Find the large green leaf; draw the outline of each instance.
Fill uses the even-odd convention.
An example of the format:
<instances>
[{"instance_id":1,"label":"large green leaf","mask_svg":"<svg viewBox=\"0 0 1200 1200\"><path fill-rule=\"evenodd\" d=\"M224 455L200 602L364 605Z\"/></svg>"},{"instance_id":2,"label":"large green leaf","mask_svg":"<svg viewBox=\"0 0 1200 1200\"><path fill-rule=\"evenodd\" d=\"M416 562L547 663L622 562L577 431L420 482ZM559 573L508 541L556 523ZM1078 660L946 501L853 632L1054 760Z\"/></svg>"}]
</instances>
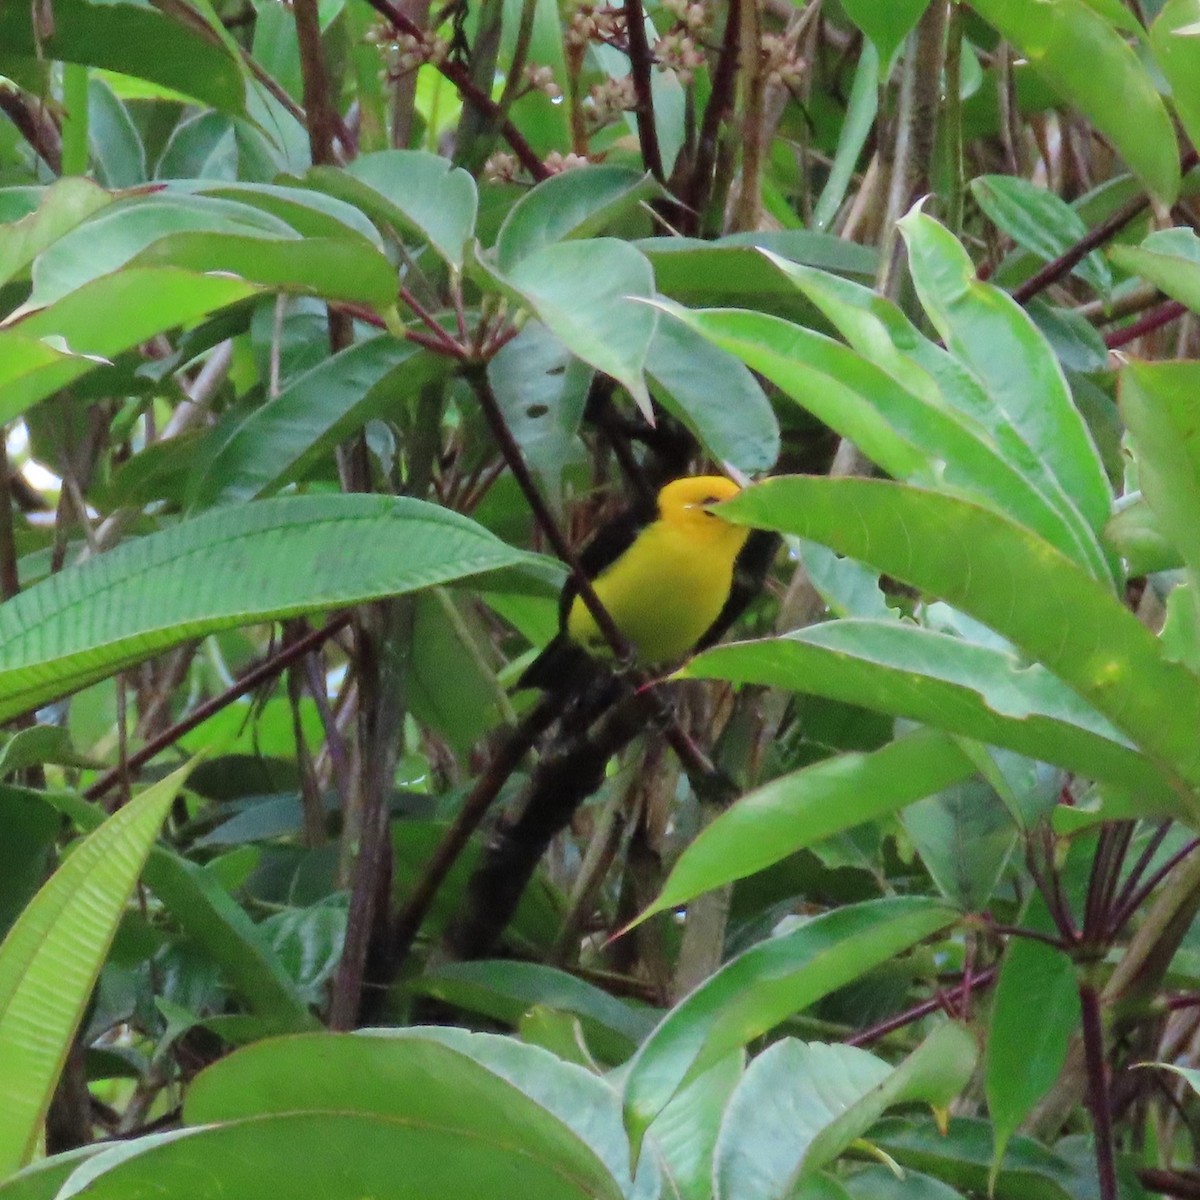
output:
<instances>
[{"instance_id":1,"label":"large green leaf","mask_svg":"<svg viewBox=\"0 0 1200 1200\"><path fill-rule=\"evenodd\" d=\"M970 430L983 431L983 437L1022 479L1008 488L1007 496L992 494L1002 508L1104 578L1109 573L1097 536L1059 482L1048 463L1039 457L1003 406L996 404L973 373L946 351L923 335L897 306L866 287L841 277L771 258L777 268L799 288L859 353L929 404L939 404L958 414Z\"/></svg>"},{"instance_id":2,"label":"large green leaf","mask_svg":"<svg viewBox=\"0 0 1200 1200\"><path fill-rule=\"evenodd\" d=\"M7 364L12 353L27 368L9 377L0 364L0 421L10 421L34 404L85 375L103 367L104 361L165 331L258 294L260 289L244 280L228 276L201 275L176 268L127 269L92 281L50 306L27 317L13 328L0 328L0 363Z\"/></svg>"},{"instance_id":3,"label":"large green leaf","mask_svg":"<svg viewBox=\"0 0 1200 1200\"><path fill-rule=\"evenodd\" d=\"M287 224L268 212L236 201L206 196L163 193L130 197L110 205L54 241L35 260L32 267L33 291L19 312L40 310L92 281L119 269L153 244L172 235L203 232L251 237L299 240L299 235Z\"/></svg>"},{"instance_id":4,"label":"large green leaf","mask_svg":"<svg viewBox=\"0 0 1200 1200\"><path fill-rule=\"evenodd\" d=\"M821 761L796 773L784 775L749 793L702 830L677 861L660 894L641 918L682 904L701 893L753 873L838 832L894 812L905 805L974 773L976 768L951 737L933 730L915 732L868 754L845 754Z\"/></svg>"},{"instance_id":5,"label":"large green leaf","mask_svg":"<svg viewBox=\"0 0 1200 1200\"><path fill-rule=\"evenodd\" d=\"M278 490L283 484L303 478L308 469L342 440L371 419L400 409L424 384L443 374L450 360L384 334L353 345L289 382L279 395L225 426L218 426L211 436L216 443L206 464L192 478L188 491L194 507L245 502Z\"/></svg>"},{"instance_id":6,"label":"large green leaf","mask_svg":"<svg viewBox=\"0 0 1200 1200\"><path fill-rule=\"evenodd\" d=\"M873 967L943 929L957 918L953 910L929 898L908 897L865 902L829 912L791 932L763 941L729 962L666 1015L633 1058L625 1084L626 1123L636 1146L652 1121L681 1087L733 1049L743 1045L830 992L861 977Z\"/></svg>"},{"instance_id":7,"label":"large green leaf","mask_svg":"<svg viewBox=\"0 0 1200 1200\"><path fill-rule=\"evenodd\" d=\"M244 114L246 101L245 69L239 59L188 8L178 6L191 19L177 20L147 4L90 2L86 0L56 0L49 36L33 27L34 11L28 5L0 4L0 62L17 53L36 60L58 60L103 68L157 82L231 114Z\"/></svg>"},{"instance_id":8,"label":"large green leaf","mask_svg":"<svg viewBox=\"0 0 1200 1200\"><path fill-rule=\"evenodd\" d=\"M58 1196L63 1200L79 1195L98 1200L160 1200L164 1194L196 1200L262 1200L265 1180L271 1194L298 1200L361 1200L365 1197L386 1197L390 1200L459 1200L473 1196L520 1196L528 1200L617 1200L620 1194L614 1182L598 1163L585 1173L569 1169L561 1158L547 1155L533 1128L528 1139L519 1133L503 1136L484 1128L463 1129L461 1121L447 1126L372 1112L286 1112L138 1139L95 1156L76 1171ZM521 1099L515 1089L507 1088L504 1096Z\"/></svg>"},{"instance_id":9,"label":"large green leaf","mask_svg":"<svg viewBox=\"0 0 1200 1200\"><path fill-rule=\"evenodd\" d=\"M731 1052L680 1090L653 1122L646 1136L681 1200L712 1200L712 1176L713 1158L722 1117L734 1090L743 1075L745 1054L740 1048Z\"/></svg>"},{"instance_id":10,"label":"large green leaf","mask_svg":"<svg viewBox=\"0 0 1200 1200\"><path fill-rule=\"evenodd\" d=\"M963 1027L945 1022L897 1067L856 1047L781 1039L752 1062L731 1100L722 1124L714 1167L717 1200L771 1200L797 1194L798 1185L836 1157L870 1128L889 1107L919 1101L944 1108L965 1086L975 1066L975 1040Z\"/></svg>"},{"instance_id":11,"label":"large green leaf","mask_svg":"<svg viewBox=\"0 0 1200 1200\"><path fill-rule=\"evenodd\" d=\"M1121 374L1120 403L1133 446L1142 494L1157 519L1156 528L1175 548L1194 575L1200 571L1200 363L1185 361L1147 363L1132 361L1126 364ZM1194 270L1200 284L1200 261Z\"/></svg>"},{"instance_id":12,"label":"large green leaf","mask_svg":"<svg viewBox=\"0 0 1200 1200\"><path fill-rule=\"evenodd\" d=\"M717 646L692 660L682 673L807 692L934 725L945 730L1067 768L1103 782L1131 790L1170 808L1178 800L1165 775L1134 749L1114 727L1046 669L999 649L898 621L843 619L798 630L779 638Z\"/></svg>"},{"instance_id":13,"label":"large green leaf","mask_svg":"<svg viewBox=\"0 0 1200 1200\"><path fill-rule=\"evenodd\" d=\"M209 870L162 846L153 846L141 875L185 935L218 965L231 990L260 1021L262 1028L278 1032L307 1031L317 1025L294 983L256 925ZM3 788L0 797L10 795L28 806L47 806L67 816L82 831L97 829L104 820L104 811L69 792L37 792L26 789Z\"/></svg>"},{"instance_id":14,"label":"large green leaf","mask_svg":"<svg viewBox=\"0 0 1200 1200\"><path fill-rule=\"evenodd\" d=\"M44 190L37 211L14 223L0 226L0 284L24 273L33 259L47 247L115 199L114 195L87 178L64 178Z\"/></svg>"},{"instance_id":15,"label":"large green leaf","mask_svg":"<svg viewBox=\"0 0 1200 1200\"><path fill-rule=\"evenodd\" d=\"M26 1164L35 1151L57 1079L123 911L159 829L190 767L184 767L151 787L112 816L77 848L22 913L0 947L0 1099L4 1116L0 1123L0 1177Z\"/></svg>"},{"instance_id":16,"label":"large green leaf","mask_svg":"<svg viewBox=\"0 0 1200 1200\"><path fill-rule=\"evenodd\" d=\"M478 202L476 183L469 173L452 165L449 160L418 150L388 150L362 155L346 168L318 167L311 169L304 182L358 207L381 224L426 240L451 267L461 269L466 243L474 231Z\"/></svg>"},{"instance_id":17,"label":"large green leaf","mask_svg":"<svg viewBox=\"0 0 1200 1200\"><path fill-rule=\"evenodd\" d=\"M501 271L509 271L522 258L543 246L571 238L584 238L597 234L615 218L662 191L651 176L623 166L598 164L559 173L540 183L516 202L507 214L498 234L495 251L497 265Z\"/></svg>"},{"instance_id":18,"label":"large green leaf","mask_svg":"<svg viewBox=\"0 0 1200 1200\"><path fill-rule=\"evenodd\" d=\"M657 323L657 312L638 300L650 300L654 291L654 276L648 260L632 244L608 237L593 239L549 243L523 257L510 270L500 274L483 261L475 264L480 277L534 314L577 357L620 382L643 408L649 411L649 398L642 372Z\"/></svg>"},{"instance_id":19,"label":"large green leaf","mask_svg":"<svg viewBox=\"0 0 1200 1200\"><path fill-rule=\"evenodd\" d=\"M523 1013L539 1005L577 1016L588 1039L602 1057L615 1062L628 1057L653 1026L652 1014L610 995L590 983L558 969L536 963L498 960L440 964L426 971L415 984L419 992L516 1027Z\"/></svg>"},{"instance_id":20,"label":"large green leaf","mask_svg":"<svg viewBox=\"0 0 1200 1200\"><path fill-rule=\"evenodd\" d=\"M1193 733L1200 723L1200 680L1166 656L1156 638L1111 593L1047 543L1003 517L953 497L880 480L789 477L770 481L743 492L723 509L731 518L816 540L942 598L997 631L1052 670L1144 750L1177 785L1181 799L1194 820L1200 817L1200 805L1189 785L1200 783L1200 748Z\"/></svg>"},{"instance_id":21,"label":"large green leaf","mask_svg":"<svg viewBox=\"0 0 1200 1200\"><path fill-rule=\"evenodd\" d=\"M1153 232L1138 246L1114 245L1109 252L1112 259L1121 268L1144 278L1194 311L1200 311L1200 238L1192 229L1180 227Z\"/></svg>"},{"instance_id":22,"label":"large green leaf","mask_svg":"<svg viewBox=\"0 0 1200 1200\"><path fill-rule=\"evenodd\" d=\"M928 5L929 0L895 0L882 4L869 0L843 0L847 15L871 41L878 50L881 70L885 76L890 67L893 56L909 33L914 29Z\"/></svg>"},{"instance_id":23,"label":"large green leaf","mask_svg":"<svg viewBox=\"0 0 1200 1200\"><path fill-rule=\"evenodd\" d=\"M1014 466L998 452L984 430L925 391L913 391L861 354L824 336L771 315L738 310L693 311L671 307L672 315L764 376L855 445L893 477L930 485L943 480L950 489L1012 514L1039 531L1066 553L1081 554L1088 550Z\"/></svg>"},{"instance_id":24,"label":"large green leaf","mask_svg":"<svg viewBox=\"0 0 1200 1200\"><path fill-rule=\"evenodd\" d=\"M371 1114L396 1120L429 1133L456 1134L466 1145L475 1140L521 1148L523 1154L550 1174L578 1180L588 1195L621 1197L621 1191L603 1163L582 1139L521 1089L459 1049L418 1035L367 1037L354 1035L315 1034L268 1040L246 1047L204 1071L191 1085L185 1103L185 1119L192 1124L223 1122L272 1114L308 1112ZM573 1085L579 1080L578 1068L569 1073Z\"/></svg>"},{"instance_id":25,"label":"large green leaf","mask_svg":"<svg viewBox=\"0 0 1200 1200\"><path fill-rule=\"evenodd\" d=\"M661 1187L657 1165L649 1155L641 1157L635 1179L630 1179L630 1157L628 1139L622 1123L620 1097L612 1082L587 1067L560 1058L547 1050L509 1036L475 1032L449 1026L419 1026L414 1028L367 1030L366 1035L386 1040L399 1039L433 1041L469 1058L520 1091L568 1127L600 1158L620 1187L625 1200L659 1200Z\"/></svg>"},{"instance_id":26,"label":"large green leaf","mask_svg":"<svg viewBox=\"0 0 1200 1200\"><path fill-rule=\"evenodd\" d=\"M1180 172L1176 138L1164 106L1148 72L1121 35L1083 0L974 0L973 9L1018 49L1058 94L1081 111L1110 140L1134 172L1162 203L1171 204L1179 192Z\"/></svg>"},{"instance_id":27,"label":"large green leaf","mask_svg":"<svg viewBox=\"0 0 1200 1200\"><path fill-rule=\"evenodd\" d=\"M1167 78L1175 111L1193 145L1200 145L1200 41L1195 34L1200 21L1200 0L1167 0L1150 27L1150 41L1156 64Z\"/></svg>"},{"instance_id":28,"label":"large green leaf","mask_svg":"<svg viewBox=\"0 0 1200 1200\"><path fill-rule=\"evenodd\" d=\"M995 1155L994 1168L998 1167L1008 1141L1035 1104L1055 1083L1066 1059L1069 1042L1080 1021L1077 969L1063 952L1037 941L1015 937L1006 951L992 1007L987 1043L986 1086L988 1109L995 1128Z\"/></svg>"},{"instance_id":29,"label":"large green leaf","mask_svg":"<svg viewBox=\"0 0 1200 1200\"><path fill-rule=\"evenodd\" d=\"M752 373L737 358L715 347L678 320L660 321L646 359L646 373L655 396L667 411L688 426L711 456L750 475L767 471L776 463L780 448L779 425L769 401Z\"/></svg>"},{"instance_id":30,"label":"large green leaf","mask_svg":"<svg viewBox=\"0 0 1200 1200\"><path fill-rule=\"evenodd\" d=\"M339 607L401 593L518 563L525 557L459 514L420 501L361 495L280 498L211 513L150 536L127 542L113 551L55 575L0 607L0 713L3 719L76 689L183 641L237 625Z\"/></svg>"},{"instance_id":31,"label":"large green leaf","mask_svg":"<svg viewBox=\"0 0 1200 1200\"><path fill-rule=\"evenodd\" d=\"M901 220L900 227L909 251L910 269L922 304L950 351L979 377L995 404L1004 411L1032 450L1045 464L1094 530L1102 528L1110 514L1112 498L1101 461L1083 418L1074 405L1070 390L1055 354L1027 314L1004 292L978 280L967 252L947 229L917 209Z\"/></svg>"}]
</instances>

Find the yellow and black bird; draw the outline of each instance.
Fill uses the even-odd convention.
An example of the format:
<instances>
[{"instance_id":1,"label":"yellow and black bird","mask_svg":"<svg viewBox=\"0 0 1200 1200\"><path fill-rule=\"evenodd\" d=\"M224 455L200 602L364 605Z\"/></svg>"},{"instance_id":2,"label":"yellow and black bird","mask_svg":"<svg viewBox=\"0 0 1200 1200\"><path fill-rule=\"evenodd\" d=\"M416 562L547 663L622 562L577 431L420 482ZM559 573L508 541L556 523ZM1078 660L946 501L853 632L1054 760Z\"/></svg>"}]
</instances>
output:
<instances>
[{"instance_id":1,"label":"yellow and black bird","mask_svg":"<svg viewBox=\"0 0 1200 1200\"><path fill-rule=\"evenodd\" d=\"M716 641L743 610L760 584L779 539L724 520L713 506L738 494L739 485L722 476L695 476L673 480L660 490L652 520L634 510L607 523L591 538L579 559L599 598L634 651L638 662L647 666L671 663ZM517 685L557 692L572 689L596 672L596 659L612 658L611 650L569 577L560 598L560 632L522 674ZM738 582L739 569L750 556L756 561L749 564L750 586Z\"/></svg>"}]
</instances>

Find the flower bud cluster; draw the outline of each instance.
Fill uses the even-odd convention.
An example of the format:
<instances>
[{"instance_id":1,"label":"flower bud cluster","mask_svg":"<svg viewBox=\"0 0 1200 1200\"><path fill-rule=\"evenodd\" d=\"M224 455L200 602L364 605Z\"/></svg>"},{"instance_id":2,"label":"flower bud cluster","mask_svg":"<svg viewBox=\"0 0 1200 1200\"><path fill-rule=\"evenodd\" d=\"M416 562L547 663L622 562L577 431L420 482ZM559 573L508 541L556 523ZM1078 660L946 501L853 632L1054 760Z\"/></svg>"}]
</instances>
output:
<instances>
[{"instance_id":1,"label":"flower bud cluster","mask_svg":"<svg viewBox=\"0 0 1200 1200\"><path fill-rule=\"evenodd\" d=\"M762 36L763 73L768 83L782 85L790 89L797 89L802 81L806 63L794 45L782 34L768 33Z\"/></svg>"},{"instance_id":2,"label":"flower bud cluster","mask_svg":"<svg viewBox=\"0 0 1200 1200\"><path fill-rule=\"evenodd\" d=\"M632 76L626 76L621 78L610 78L593 85L582 104L590 124L597 129L604 127L619 117L622 112L636 109L637 99Z\"/></svg>"},{"instance_id":3,"label":"flower bud cluster","mask_svg":"<svg viewBox=\"0 0 1200 1200\"><path fill-rule=\"evenodd\" d=\"M445 38L429 33L418 35L393 31L389 26L377 26L366 34L366 42L379 46L388 59L387 75L394 77L409 73L427 63L440 65L446 61L450 52L450 42Z\"/></svg>"},{"instance_id":4,"label":"flower bud cluster","mask_svg":"<svg viewBox=\"0 0 1200 1200\"><path fill-rule=\"evenodd\" d=\"M655 45L654 53L658 67L664 70L673 70L681 83L685 86L691 83L696 70L705 65L705 53L694 37L685 28L678 28L662 36Z\"/></svg>"},{"instance_id":5,"label":"flower bud cluster","mask_svg":"<svg viewBox=\"0 0 1200 1200\"><path fill-rule=\"evenodd\" d=\"M552 67L529 64L524 68L524 78L530 89L542 92L553 100L559 99L563 96L561 89L555 80Z\"/></svg>"},{"instance_id":6,"label":"flower bud cluster","mask_svg":"<svg viewBox=\"0 0 1200 1200\"><path fill-rule=\"evenodd\" d=\"M558 174L579 167L589 165L589 160L586 156L575 153L563 154L556 150L550 152L544 160L544 165L551 174Z\"/></svg>"},{"instance_id":7,"label":"flower bud cluster","mask_svg":"<svg viewBox=\"0 0 1200 1200\"><path fill-rule=\"evenodd\" d=\"M625 14L623 8L599 7L589 4L582 4L574 11L565 33L565 40L568 48L580 49L592 42L610 42L624 39L625 29Z\"/></svg>"}]
</instances>

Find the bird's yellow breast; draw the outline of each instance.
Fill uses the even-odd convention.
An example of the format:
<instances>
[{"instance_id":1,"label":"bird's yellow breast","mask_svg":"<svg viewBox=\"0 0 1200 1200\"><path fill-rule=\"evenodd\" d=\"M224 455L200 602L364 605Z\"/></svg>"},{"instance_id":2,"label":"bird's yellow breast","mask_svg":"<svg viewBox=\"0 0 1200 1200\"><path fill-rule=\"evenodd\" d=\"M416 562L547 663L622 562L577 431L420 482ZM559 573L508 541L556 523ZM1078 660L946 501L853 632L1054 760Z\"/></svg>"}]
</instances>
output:
<instances>
[{"instance_id":1,"label":"bird's yellow breast","mask_svg":"<svg viewBox=\"0 0 1200 1200\"><path fill-rule=\"evenodd\" d=\"M735 561L750 531L733 525L698 508L685 519L657 520L641 532L632 546L593 582L598 596L643 663L660 663L678 660L688 653L718 617L730 592ZM595 653L607 653L607 645L581 598L574 599L566 624L570 637Z\"/></svg>"}]
</instances>

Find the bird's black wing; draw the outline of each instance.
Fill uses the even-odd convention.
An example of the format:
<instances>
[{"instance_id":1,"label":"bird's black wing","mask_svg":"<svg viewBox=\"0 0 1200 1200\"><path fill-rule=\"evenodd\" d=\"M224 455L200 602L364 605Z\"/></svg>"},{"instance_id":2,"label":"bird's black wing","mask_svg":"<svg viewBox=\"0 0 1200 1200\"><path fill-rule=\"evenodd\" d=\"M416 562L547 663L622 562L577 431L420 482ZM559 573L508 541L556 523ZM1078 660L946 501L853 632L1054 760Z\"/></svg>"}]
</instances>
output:
<instances>
[{"instance_id":1,"label":"bird's black wing","mask_svg":"<svg viewBox=\"0 0 1200 1200\"><path fill-rule=\"evenodd\" d=\"M569 613L579 591L573 575L569 575L560 594L559 609L559 633L521 675L516 684L518 689L532 687L547 690L561 690L567 682L589 673L594 662L584 649L571 641L566 632ZM653 509L629 508L608 519L596 530L584 545L579 554L580 564L587 578L595 579L633 544L641 530L655 518Z\"/></svg>"},{"instance_id":2,"label":"bird's black wing","mask_svg":"<svg viewBox=\"0 0 1200 1200\"><path fill-rule=\"evenodd\" d=\"M754 597L761 591L764 581L782 541L781 535L763 530L752 530L736 559L730 592L717 618L696 644L694 651L699 652L715 644L740 617Z\"/></svg>"}]
</instances>

